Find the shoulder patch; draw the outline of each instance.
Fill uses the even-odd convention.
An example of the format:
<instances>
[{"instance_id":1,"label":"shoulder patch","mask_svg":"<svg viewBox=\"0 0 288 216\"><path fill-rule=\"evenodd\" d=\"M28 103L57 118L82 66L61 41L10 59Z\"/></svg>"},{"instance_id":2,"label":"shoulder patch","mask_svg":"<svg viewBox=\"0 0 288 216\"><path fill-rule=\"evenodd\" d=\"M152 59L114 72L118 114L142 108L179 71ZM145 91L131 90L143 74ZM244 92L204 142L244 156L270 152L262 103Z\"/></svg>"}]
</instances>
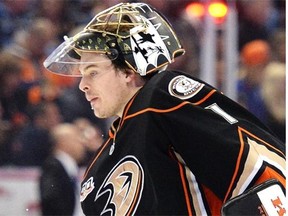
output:
<instances>
[{"instance_id":1,"label":"shoulder patch","mask_svg":"<svg viewBox=\"0 0 288 216\"><path fill-rule=\"evenodd\" d=\"M204 84L187 77L183 75L180 75L175 77L169 82L168 89L168 90L171 95L183 100L186 99L192 98L194 96L204 87Z\"/></svg>"}]
</instances>

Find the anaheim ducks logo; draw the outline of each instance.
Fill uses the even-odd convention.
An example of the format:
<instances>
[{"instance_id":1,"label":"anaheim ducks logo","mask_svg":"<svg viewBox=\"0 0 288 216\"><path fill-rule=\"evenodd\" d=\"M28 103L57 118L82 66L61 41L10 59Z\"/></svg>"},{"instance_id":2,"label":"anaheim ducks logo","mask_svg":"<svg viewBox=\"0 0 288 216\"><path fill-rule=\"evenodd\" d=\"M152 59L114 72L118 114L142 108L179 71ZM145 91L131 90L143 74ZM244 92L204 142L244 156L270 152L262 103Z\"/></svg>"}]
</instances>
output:
<instances>
[{"instance_id":1,"label":"anaheim ducks logo","mask_svg":"<svg viewBox=\"0 0 288 216\"><path fill-rule=\"evenodd\" d=\"M116 215L114 216L133 215L136 210L142 195L144 180L143 170L139 162L135 157L131 156L127 156L120 161L116 165L110 172L105 179L103 183L97 193L95 199L96 202L101 197L108 197L106 204L102 210L101 215Z\"/></svg>"},{"instance_id":2,"label":"anaheim ducks logo","mask_svg":"<svg viewBox=\"0 0 288 216\"><path fill-rule=\"evenodd\" d=\"M179 98L183 100L191 98L197 94L204 86L204 84L200 83L199 82L187 77L183 75L179 75L171 80L168 87L168 90L171 95Z\"/></svg>"}]
</instances>

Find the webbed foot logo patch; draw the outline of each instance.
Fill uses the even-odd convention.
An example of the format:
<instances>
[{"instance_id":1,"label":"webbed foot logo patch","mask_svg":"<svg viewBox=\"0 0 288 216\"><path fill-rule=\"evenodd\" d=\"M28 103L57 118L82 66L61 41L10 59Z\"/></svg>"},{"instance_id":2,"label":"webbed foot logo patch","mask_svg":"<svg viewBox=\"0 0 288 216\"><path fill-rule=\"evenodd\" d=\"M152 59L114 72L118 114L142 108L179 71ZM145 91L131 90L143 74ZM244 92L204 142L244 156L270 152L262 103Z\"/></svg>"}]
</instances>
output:
<instances>
[{"instance_id":1,"label":"webbed foot logo patch","mask_svg":"<svg viewBox=\"0 0 288 216\"><path fill-rule=\"evenodd\" d=\"M135 212L140 201L142 194L144 182L144 173L142 168L139 162L135 157L131 156L127 156L120 161L115 166L110 172L105 179L99 190L97 192L95 199L96 203L98 199L107 198L107 201L100 215L113 215L117 216L128 215L133 215Z\"/></svg>"}]
</instances>

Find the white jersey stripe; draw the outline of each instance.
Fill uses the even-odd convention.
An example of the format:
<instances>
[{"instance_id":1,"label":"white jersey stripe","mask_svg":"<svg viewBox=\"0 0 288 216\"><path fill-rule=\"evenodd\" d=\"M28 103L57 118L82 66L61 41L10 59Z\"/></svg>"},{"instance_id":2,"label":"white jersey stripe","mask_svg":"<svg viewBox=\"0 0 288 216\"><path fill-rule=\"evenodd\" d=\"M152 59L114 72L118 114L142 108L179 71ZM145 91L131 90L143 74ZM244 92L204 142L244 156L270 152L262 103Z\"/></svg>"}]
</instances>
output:
<instances>
[{"instance_id":1,"label":"white jersey stripe","mask_svg":"<svg viewBox=\"0 0 288 216\"><path fill-rule=\"evenodd\" d=\"M188 182L189 186L189 190L193 201L193 206L196 212L196 216L197 215L207 216L208 215L204 204L201 192L199 189L199 187L196 179L194 174L192 172L186 165L185 161L183 159L178 153L174 151L175 154L180 163L184 165L185 167L185 172L186 178Z\"/></svg>"}]
</instances>

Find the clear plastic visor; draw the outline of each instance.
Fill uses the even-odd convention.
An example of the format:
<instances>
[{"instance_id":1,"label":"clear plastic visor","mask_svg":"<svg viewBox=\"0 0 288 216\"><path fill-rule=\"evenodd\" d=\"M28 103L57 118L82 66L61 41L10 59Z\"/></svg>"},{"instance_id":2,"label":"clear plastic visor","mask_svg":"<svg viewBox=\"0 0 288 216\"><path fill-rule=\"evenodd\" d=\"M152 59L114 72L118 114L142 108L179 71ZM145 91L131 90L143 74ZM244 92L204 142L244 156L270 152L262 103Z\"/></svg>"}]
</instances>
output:
<instances>
[{"instance_id":1,"label":"clear plastic visor","mask_svg":"<svg viewBox=\"0 0 288 216\"><path fill-rule=\"evenodd\" d=\"M65 76L76 77L80 77L82 76L79 70L79 66L82 64L89 64L105 62L109 61L114 60L118 57L118 55L117 51L111 53L111 52L104 51L98 50L99 51L93 50L82 50L75 48L75 42L73 38L69 38L65 37L65 41L61 44L47 57L43 63L44 67L50 71L57 74ZM100 55L104 55L107 57L105 58L101 58L106 60L104 60L92 62L85 62L81 61L81 53L84 53L82 52L87 52L96 53Z\"/></svg>"}]
</instances>

